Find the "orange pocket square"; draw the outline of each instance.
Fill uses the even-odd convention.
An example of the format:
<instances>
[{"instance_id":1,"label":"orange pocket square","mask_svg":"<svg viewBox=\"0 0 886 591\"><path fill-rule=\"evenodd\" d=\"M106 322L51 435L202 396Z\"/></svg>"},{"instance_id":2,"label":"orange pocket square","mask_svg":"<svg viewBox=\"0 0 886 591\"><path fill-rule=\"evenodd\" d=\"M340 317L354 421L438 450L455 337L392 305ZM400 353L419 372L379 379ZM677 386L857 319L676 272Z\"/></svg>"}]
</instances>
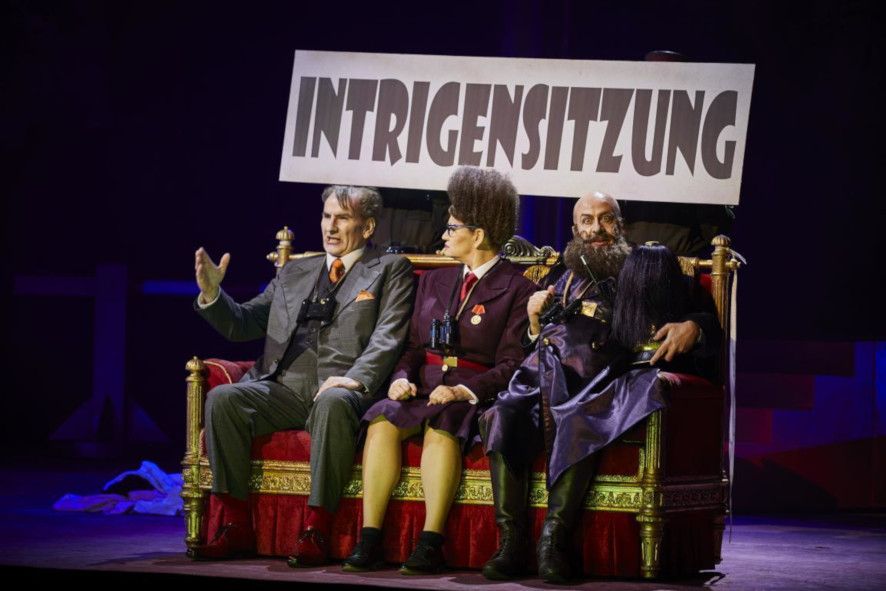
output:
<instances>
[{"instance_id":1,"label":"orange pocket square","mask_svg":"<svg viewBox=\"0 0 886 591\"><path fill-rule=\"evenodd\" d=\"M376 297L370 292L365 290L361 290L355 299L355 302L359 302L367 300L372 300Z\"/></svg>"}]
</instances>

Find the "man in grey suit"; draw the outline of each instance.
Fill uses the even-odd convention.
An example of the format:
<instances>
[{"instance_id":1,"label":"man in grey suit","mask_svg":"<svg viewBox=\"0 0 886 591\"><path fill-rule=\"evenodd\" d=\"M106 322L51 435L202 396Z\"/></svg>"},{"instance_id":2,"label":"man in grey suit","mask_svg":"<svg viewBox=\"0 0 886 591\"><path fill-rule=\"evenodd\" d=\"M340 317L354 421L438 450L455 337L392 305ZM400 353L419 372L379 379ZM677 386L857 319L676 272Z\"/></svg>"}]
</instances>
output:
<instances>
[{"instance_id":1,"label":"man in grey suit","mask_svg":"<svg viewBox=\"0 0 886 591\"><path fill-rule=\"evenodd\" d=\"M311 488L304 528L289 562L291 566L314 566L326 562L331 521L343 489L350 476L360 418L396 362L409 326L413 285L411 264L401 256L383 254L365 245L376 227L375 217L382 203L378 191L363 187L331 186L323 191L324 210L321 225L325 254L288 263L260 295L240 305L219 287L231 258L226 252L217 266L202 247L195 254L196 279L201 291L194 308L228 340L265 339L263 354L240 383L217 386L208 393L205 410L206 447L213 473L212 491L223 512L223 524L214 539L193 551L198 559L219 559L254 553L255 540L247 505L251 438L283 429L306 429L311 435Z\"/></svg>"}]
</instances>

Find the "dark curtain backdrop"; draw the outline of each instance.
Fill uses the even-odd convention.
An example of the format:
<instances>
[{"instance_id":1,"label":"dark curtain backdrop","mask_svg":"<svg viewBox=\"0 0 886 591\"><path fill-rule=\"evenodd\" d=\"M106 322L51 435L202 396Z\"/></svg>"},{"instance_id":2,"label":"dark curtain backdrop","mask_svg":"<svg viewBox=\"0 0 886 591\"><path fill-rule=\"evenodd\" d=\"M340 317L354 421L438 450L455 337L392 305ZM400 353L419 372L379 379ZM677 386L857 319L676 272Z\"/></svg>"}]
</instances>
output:
<instances>
[{"instance_id":1,"label":"dark curtain backdrop","mask_svg":"<svg viewBox=\"0 0 886 591\"><path fill-rule=\"evenodd\" d=\"M295 249L318 249L321 186L278 182L277 177L294 48L306 49L553 58L640 60L651 49L673 49L700 61L757 63L741 201L732 233L735 247L751 261L741 278L741 336L752 339L865 340L886 338L878 281L883 212L883 22L875 2L813 2L789 6L774 2L697 2L647 6L622 2L319 3L101 2L2 2L0 134L3 245L2 316L6 411L12 415L3 437L14 446L38 445L92 392L92 299L84 295L24 295L15 291L17 277L92 277L100 264L123 264L127 270L126 388L180 450L183 431L183 365L192 354L251 358L259 345L227 345L194 315L188 295L146 295L144 281L191 281L194 249L202 244L217 258L224 250L233 253L227 284L239 298L254 294L273 272L262 257L274 247L273 234L286 223L296 232ZM550 198L526 198L520 231L540 244L561 246L568 237L571 202Z\"/></svg>"}]
</instances>

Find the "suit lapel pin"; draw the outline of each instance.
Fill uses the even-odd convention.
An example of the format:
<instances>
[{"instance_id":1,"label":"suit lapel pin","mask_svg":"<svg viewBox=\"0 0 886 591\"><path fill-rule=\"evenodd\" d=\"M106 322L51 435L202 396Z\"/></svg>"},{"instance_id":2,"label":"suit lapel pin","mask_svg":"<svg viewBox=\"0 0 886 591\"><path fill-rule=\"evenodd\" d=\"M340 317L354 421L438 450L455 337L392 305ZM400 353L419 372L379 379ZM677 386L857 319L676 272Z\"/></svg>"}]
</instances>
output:
<instances>
[{"instance_id":1,"label":"suit lapel pin","mask_svg":"<svg viewBox=\"0 0 886 591\"><path fill-rule=\"evenodd\" d=\"M485 307L481 304L476 304L472 309L473 316L471 317L470 321L472 325L479 325L482 321L482 314L485 314Z\"/></svg>"}]
</instances>

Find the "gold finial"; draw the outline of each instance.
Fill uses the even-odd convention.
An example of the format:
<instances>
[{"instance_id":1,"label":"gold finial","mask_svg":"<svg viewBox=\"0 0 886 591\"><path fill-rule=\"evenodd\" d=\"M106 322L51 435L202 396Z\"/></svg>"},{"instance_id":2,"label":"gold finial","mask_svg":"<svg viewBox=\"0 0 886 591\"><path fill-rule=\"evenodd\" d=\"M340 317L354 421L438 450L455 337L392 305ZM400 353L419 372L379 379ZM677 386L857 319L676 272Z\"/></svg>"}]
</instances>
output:
<instances>
[{"instance_id":1,"label":"gold finial","mask_svg":"<svg viewBox=\"0 0 886 591\"><path fill-rule=\"evenodd\" d=\"M290 230L289 230L288 226L285 226L275 234L275 239L279 241L287 241L291 242L294 238L294 233Z\"/></svg>"},{"instance_id":2,"label":"gold finial","mask_svg":"<svg viewBox=\"0 0 886 591\"><path fill-rule=\"evenodd\" d=\"M294 238L294 233L286 226L276 233L275 237L278 242L275 252L268 254L266 258L270 261L272 261L279 272L289 261L292 253L292 241Z\"/></svg>"},{"instance_id":3,"label":"gold finial","mask_svg":"<svg viewBox=\"0 0 886 591\"><path fill-rule=\"evenodd\" d=\"M731 243L730 238L724 235L718 235L713 238L711 244L715 247L729 247Z\"/></svg>"},{"instance_id":4,"label":"gold finial","mask_svg":"<svg viewBox=\"0 0 886 591\"><path fill-rule=\"evenodd\" d=\"M192 359L187 362L186 366L186 370L193 373L197 372L201 372L205 370L205 364L198 357L194 356Z\"/></svg>"}]
</instances>

